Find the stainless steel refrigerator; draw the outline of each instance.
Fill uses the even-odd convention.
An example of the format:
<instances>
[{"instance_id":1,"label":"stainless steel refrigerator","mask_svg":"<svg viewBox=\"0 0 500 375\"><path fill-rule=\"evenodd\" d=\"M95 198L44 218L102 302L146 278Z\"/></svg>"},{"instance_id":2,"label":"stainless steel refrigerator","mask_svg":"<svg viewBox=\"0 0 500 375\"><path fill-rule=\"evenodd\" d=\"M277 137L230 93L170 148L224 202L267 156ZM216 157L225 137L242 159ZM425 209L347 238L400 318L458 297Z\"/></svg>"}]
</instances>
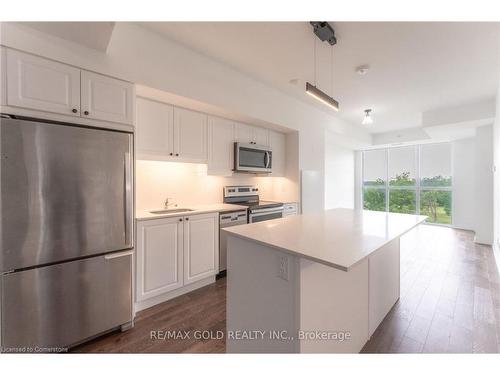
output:
<instances>
[{"instance_id":1,"label":"stainless steel refrigerator","mask_svg":"<svg viewBox=\"0 0 500 375\"><path fill-rule=\"evenodd\" d=\"M103 332L132 322L133 176L133 135L129 133L28 119L0 118L1 191L0 199L1 345L4 351L26 348L62 348L70 346Z\"/></svg>"}]
</instances>

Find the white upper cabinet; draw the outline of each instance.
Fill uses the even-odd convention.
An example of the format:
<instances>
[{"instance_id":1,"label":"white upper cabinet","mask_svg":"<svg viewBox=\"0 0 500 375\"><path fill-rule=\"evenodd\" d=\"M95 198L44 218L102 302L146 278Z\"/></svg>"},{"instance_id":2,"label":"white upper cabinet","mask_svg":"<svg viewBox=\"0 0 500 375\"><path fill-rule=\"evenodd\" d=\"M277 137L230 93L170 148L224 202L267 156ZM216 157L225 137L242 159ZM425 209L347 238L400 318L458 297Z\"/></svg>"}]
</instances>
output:
<instances>
[{"instance_id":1,"label":"white upper cabinet","mask_svg":"<svg viewBox=\"0 0 500 375\"><path fill-rule=\"evenodd\" d=\"M184 282L183 273L184 269L183 264L183 219L175 217L166 219L139 221L137 224L137 260L136 283L136 301L142 301L176 289L182 286Z\"/></svg>"},{"instance_id":2,"label":"white upper cabinet","mask_svg":"<svg viewBox=\"0 0 500 375\"><path fill-rule=\"evenodd\" d=\"M210 214L195 215L186 217L184 223L184 285L192 283L216 274L218 269L219 249L219 240L218 235L219 231L218 224L218 214L208 213Z\"/></svg>"},{"instance_id":3,"label":"white upper cabinet","mask_svg":"<svg viewBox=\"0 0 500 375\"><path fill-rule=\"evenodd\" d=\"M269 133L268 129L253 126L241 123L237 123L235 126L235 141L242 143L250 143L267 146L269 145Z\"/></svg>"},{"instance_id":4,"label":"white upper cabinet","mask_svg":"<svg viewBox=\"0 0 500 375\"><path fill-rule=\"evenodd\" d=\"M81 110L83 116L94 119L129 124L133 124L133 105L134 89L131 83L87 71L81 71Z\"/></svg>"},{"instance_id":5,"label":"white upper cabinet","mask_svg":"<svg viewBox=\"0 0 500 375\"><path fill-rule=\"evenodd\" d=\"M285 134L274 131L269 131L269 144L271 148L272 154L272 176L285 176L286 172L286 138Z\"/></svg>"},{"instance_id":6,"label":"white upper cabinet","mask_svg":"<svg viewBox=\"0 0 500 375\"><path fill-rule=\"evenodd\" d=\"M139 159L162 160L168 160L180 162L207 163L207 115L202 113L176 107L163 103L143 98L137 98L136 139L137 155Z\"/></svg>"},{"instance_id":7,"label":"white upper cabinet","mask_svg":"<svg viewBox=\"0 0 500 375\"><path fill-rule=\"evenodd\" d=\"M173 106L166 104L138 97L136 100L137 119L136 120L136 153L139 158L153 159L157 158L161 159L168 158L173 156Z\"/></svg>"},{"instance_id":8,"label":"white upper cabinet","mask_svg":"<svg viewBox=\"0 0 500 375\"><path fill-rule=\"evenodd\" d=\"M238 122L235 126L235 140L236 142L245 143L252 143L254 140L254 135L253 131L254 127L245 124L239 123Z\"/></svg>"},{"instance_id":9,"label":"white upper cabinet","mask_svg":"<svg viewBox=\"0 0 500 375\"><path fill-rule=\"evenodd\" d=\"M206 163L207 159L207 115L202 113L176 107L174 107L174 156L179 158L180 161Z\"/></svg>"},{"instance_id":10,"label":"white upper cabinet","mask_svg":"<svg viewBox=\"0 0 500 375\"><path fill-rule=\"evenodd\" d=\"M253 134L254 132L253 140L255 144L260 145L268 146L269 144L269 130L264 128L257 127L253 127Z\"/></svg>"},{"instance_id":11,"label":"white upper cabinet","mask_svg":"<svg viewBox=\"0 0 500 375\"><path fill-rule=\"evenodd\" d=\"M80 70L70 66L13 50L7 49L7 105L20 107L80 117Z\"/></svg>"},{"instance_id":12,"label":"white upper cabinet","mask_svg":"<svg viewBox=\"0 0 500 375\"><path fill-rule=\"evenodd\" d=\"M207 170L208 174L211 174L227 176L232 174L233 165L234 143L234 126L233 122L229 120L211 116L208 116L208 165Z\"/></svg>"},{"instance_id":13,"label":"white upper cabinet","mask_svg":"<svg viewBox=\"0 0 500 375\"><path fill-rule=\"evenodd\" d=\"M7 75L7 84L2 84L2 91L6 90L6 100L2 98L1 104L22 109L34 110L82 118L132 125L134 117L134 85L128 82L79 69L75 67L14 50L8 49L1 53L6 55L6 63L2 60L2 73Z\"/></svg>"}]
</instances>

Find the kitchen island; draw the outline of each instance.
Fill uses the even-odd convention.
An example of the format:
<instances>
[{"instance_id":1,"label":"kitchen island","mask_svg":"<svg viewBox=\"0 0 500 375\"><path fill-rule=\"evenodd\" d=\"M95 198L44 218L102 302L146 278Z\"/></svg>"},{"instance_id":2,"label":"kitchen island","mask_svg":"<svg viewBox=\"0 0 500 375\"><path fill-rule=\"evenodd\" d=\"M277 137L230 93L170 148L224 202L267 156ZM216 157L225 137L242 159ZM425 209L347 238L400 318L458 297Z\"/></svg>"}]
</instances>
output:
<instances>
[{"instance_id":1,"label":"kitchen island","mask_svg":"<svg viewBox=\"0 0 500 375\"><path fill-rule=\"evenodd\" d=\"M334 209L319 213L295 216L225 229L228 235L227 318L227 353L321 353L358 353L399 298L400 288L400 236L425 221L426 216L413 215L346 209Z\"/></svg>"}]
</instances>

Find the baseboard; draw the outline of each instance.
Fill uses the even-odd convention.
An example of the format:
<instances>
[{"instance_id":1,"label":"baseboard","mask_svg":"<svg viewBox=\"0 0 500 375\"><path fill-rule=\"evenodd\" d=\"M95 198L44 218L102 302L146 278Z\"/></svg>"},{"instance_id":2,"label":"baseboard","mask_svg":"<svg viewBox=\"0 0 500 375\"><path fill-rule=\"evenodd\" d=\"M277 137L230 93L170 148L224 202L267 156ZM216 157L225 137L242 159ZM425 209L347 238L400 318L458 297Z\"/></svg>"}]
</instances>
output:
<instances>
[{"instance_id":1,"label":"baseboard","mask_svg":"<svg viewBox=\"0 0 500 375\"><path fill-rule=\"evenodd\" d=\"M137 312L167 301L192 291L208 285L214 283L216 280L215 276L211 276L204 279L164 294L156 296L152 298L142 301L135 303L135 312Z\"/></svg>"}]
</instances>

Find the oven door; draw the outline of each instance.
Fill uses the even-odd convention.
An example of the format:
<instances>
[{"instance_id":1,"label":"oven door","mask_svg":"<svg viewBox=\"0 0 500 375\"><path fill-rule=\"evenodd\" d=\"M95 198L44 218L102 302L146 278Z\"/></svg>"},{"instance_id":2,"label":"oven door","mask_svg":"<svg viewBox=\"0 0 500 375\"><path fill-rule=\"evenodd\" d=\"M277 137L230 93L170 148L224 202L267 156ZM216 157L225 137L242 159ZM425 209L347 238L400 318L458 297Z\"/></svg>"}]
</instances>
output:
<instances>
[{"instance_id":1,"label":"oven door","mask_svg":"<svg viewBox=\"0 0 500 375\"><path fill-rule=\"evenodd\" d=\"M275 207L273 208L258 210L249 214L249 222L252 223L275 219L284 217L283 216L283 207L279 207L277 208Z\"/></svg>"},{"instance_id":2,"label":"oven door","mask_svg":"<svg viewBox=\"0 0 500 375\"><path fill-rule=\"evenodd\" d=\"M239 143L235 143L235 170L242 172L270 173L272 170L272 152L269 147L251 144Z\"/></svg>"}]
</instances>

